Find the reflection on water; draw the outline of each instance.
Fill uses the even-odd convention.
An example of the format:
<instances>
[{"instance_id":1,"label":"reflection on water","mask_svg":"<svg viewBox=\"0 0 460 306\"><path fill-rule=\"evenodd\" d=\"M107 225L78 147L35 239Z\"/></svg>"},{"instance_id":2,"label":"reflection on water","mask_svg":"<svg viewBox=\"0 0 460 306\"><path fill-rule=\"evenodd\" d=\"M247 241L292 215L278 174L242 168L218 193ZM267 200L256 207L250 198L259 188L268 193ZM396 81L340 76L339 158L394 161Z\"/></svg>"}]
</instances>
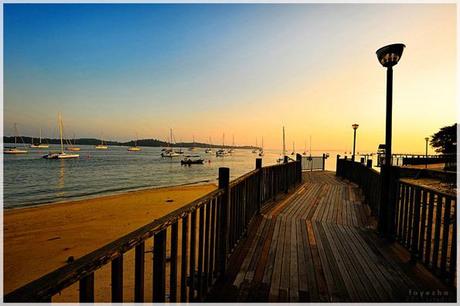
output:
<instances>
[{"instance_id":1,"label":"reflection on water","mask_svg":"<svg viewBox=\"0 0 460 306\"><path fill-rule=\"evenodd\" d=\"M80 159L58 160L47 160L40 157L48 152L48 150L31 150L26 154L20 156L4 155L4 204L6 208L70 200L88 197L93 197L103 194L112 194L132 190L155 187L180 185L200 182L217 184L218 167L230 167L231 180L255 168L255 160L258 156L249 150L236 150L230 157L218 158L213 154L206 154L203 149L196 149L193 153L201 156L206 162L202 165L181 166L179 158L160 158L161 148L144 148L139 152L128 152L126 147L111 147L107 150L97 150L90 146L81 146ZM263 165L275 164L280 155L280 151L265 150ZM326 169L335 170L335 153L331 152L331 156L326 163ZM57 149L50 146L50 150Z\"/></svg>"},{"instance_id":2,"label":"reflection on water","mask_svg":"<svg viewBox=\"0 0 460 306\"><path fill-rule=\"evenodd\" d=\"M64 197L65 195L64 187L65 185L65 160L61 159L62 160L58 160L59 164L59 178L57 188L57 196L60 197Z\"/></svg>"}]
</instances>

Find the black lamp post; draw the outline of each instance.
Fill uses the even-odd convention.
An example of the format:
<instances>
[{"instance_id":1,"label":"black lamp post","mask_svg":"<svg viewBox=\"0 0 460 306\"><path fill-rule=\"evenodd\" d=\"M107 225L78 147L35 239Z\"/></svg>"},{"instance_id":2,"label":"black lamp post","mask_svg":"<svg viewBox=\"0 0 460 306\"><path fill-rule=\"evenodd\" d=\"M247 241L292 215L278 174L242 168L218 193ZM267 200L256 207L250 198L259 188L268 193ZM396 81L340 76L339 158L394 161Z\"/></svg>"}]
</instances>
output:
<instances>
[{"instance_id":1,"label":"black lamp post","mask_svg":"<svg viewBox=\"0 0 460 306\"><path fill-rule=\"evenodd\" d=\"M352 127L354 131L353 149L352 160L353 161L355 161L355 156L356 140L356 131L359 126L359 125L355 123L355 124L352 125Z\"/></svg>"},{"instance_id":2,"label":"black lamp post","mask_svg":"<svg viewBox=\"0 0 460 306\"><path fill-rule=\"evenodd\" d=\"M389 195L390 189L390 174L392 150L392 100L393 78L393 66L397 64L401 57L405 46L406 45L400 43L385 46L377 50L376 53L379 61L382 66L387 68L386 108L386 122L385 145L385 157L383 166L381 169L382 184L381 189L381 198L379 214L379 232L391 239L394 237L394 204L390 199Z\"/></svg>"},{"instance_id":3,"label":"black lamp post","mask_svg":"<svg viewBox=\"0 0 460 306\"><path fill-rule=\"evenodd\" d=\"M426 147L425 162L425 168L427 168L428 158L428 145L429 137L425 137Z\"/></svg>"}]
</instances>

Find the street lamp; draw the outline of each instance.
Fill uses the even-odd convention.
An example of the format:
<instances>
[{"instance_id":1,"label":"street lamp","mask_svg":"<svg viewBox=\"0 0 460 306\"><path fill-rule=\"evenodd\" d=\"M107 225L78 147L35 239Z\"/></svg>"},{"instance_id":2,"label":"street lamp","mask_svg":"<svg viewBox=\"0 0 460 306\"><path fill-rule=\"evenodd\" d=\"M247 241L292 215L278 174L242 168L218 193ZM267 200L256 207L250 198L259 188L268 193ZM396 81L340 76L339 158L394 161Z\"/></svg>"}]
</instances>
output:
<instances>
[{"instance_id":1,"label":"street lamp","mask_svg":"<svg viewBox=\"0 0 460 306\"><path fill-rule=\"evenodd\" d=\"M425 168L427 168L428 158L428 145L429 137L425 137L426 147L425 162Z\"/></svg>"},{"instance_id":2,"label":"street lamp","mask_svg":"<svg viewBox=\"0 0 460 306\"><path fill-rule=\"evenodd\" d=\"M397 64L401 57L405 46L404 44L399 43L385 46L376 51L377 57L381 65L387 68L386 108L386 122L385 145L385 157L383 166L381 169L382 184L381 189L381 199L379 215L379 230L381 234L386 233L387 238L393 239L394 227L394 208L389 198L390 184L390 176L391 158L392 154L391 150L392 134L392 100L393 78L393 67Z\"/></svg>"},{"instance_id":3,"label":"street lamp","mask_svg":"<svg viewBox=\"0 0 460 306\"><path fill-rule=\"evenodd\" d=\"M352 160L353 161L355 161L355 155L356 139L356 131L359 126L359 124L356 124L356 123L352 125L352 127L354 131L353 149Z\"/></svg>"}]
</instances>

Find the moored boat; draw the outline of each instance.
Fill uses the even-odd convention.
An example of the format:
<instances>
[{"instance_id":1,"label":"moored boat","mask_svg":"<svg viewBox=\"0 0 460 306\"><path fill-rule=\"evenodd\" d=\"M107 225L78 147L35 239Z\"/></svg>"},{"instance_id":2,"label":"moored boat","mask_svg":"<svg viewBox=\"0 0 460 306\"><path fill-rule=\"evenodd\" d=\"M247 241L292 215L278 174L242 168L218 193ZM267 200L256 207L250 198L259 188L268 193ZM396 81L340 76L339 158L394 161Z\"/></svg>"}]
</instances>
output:
<instances>
[{"instance_id":1,"label":"moored boat","mask_svg":"<svg viewBox=\"0 0 460 306\"><path fill-rule=\"evenodd\" d=\"M14 123L15 137L14 135L15 145L14 147L5 147L4 154L24 154L29 152L24 148L24 149L17 148L16 146L17 142L17 138L19 134L18 132L16 123ZM21 139L22 141L22 136ZM24 143L23 140L22 142Z\"/></svg>"},{"instance_id":2,"label":"moored boat","mask_svg":"<svg viewBox=\"0 0 460 306\"><path fill-rule=\"evenodd\" d=\"M64 151L63 138L63 129L62 118L60 113L58 113L58 121L60 137L61 151L59 152L51 152L43 156L43 158L48 159L64 159L79 158L79 154L71 154L67 153Z\"/></svg>"},{"instance_id":3,"label":"moored boat","mask_svg":"<svg viewBox=\"0 0 460 306\"><path fill-rule=\"evenodd\" d=\"M205 159L198 159L194 160L187 158L183 160L181 160L181 165L185 165L198 164L203 164L204 160Z\"/></svg>"}]
</instances>

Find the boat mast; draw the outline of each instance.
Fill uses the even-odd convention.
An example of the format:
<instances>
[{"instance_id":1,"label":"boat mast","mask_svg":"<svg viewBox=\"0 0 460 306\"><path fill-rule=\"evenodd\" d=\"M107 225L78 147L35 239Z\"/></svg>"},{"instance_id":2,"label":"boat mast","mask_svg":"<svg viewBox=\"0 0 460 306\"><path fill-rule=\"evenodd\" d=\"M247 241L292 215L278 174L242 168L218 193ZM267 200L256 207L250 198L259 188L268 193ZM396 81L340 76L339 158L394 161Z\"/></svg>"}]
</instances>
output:
<instances>
[{"instance_id":1,"label":"boat mast","mask_svg":"<svg viewBox=\"0 0 460 306\"><path fill-rule=\"evenodd\" d=\"M14 125L15 137L14 135L15 142L15 146L17 142L17 137L18 133L17 129L17 125L15 122Z\"/></svg>"},{"instance_id":2,"label":"boat mast","mask_svg":"<svg viewBox=\"0 0 460 306\"><path fill-rule=\"evenodd\" d=\"M285 129L283 125L283 159L285 155L286 156L285 140Z\"/></svg>"},{"instance_id":3,"label":"boat mast","mask_svg":"<svg viewBox=\"0 0 460 306\"><path fill-rule=\"evenodd\" d=\"M311 156L311 134L310 136L310 158Z\"/></svg>"},{"instance_id":4,"label":"boat mast","mask_svg":"<svg viewBox=\"0 0 460 306\"><path fill-rule=\"evenodd\" d=\"M172 138L173 140L172 132L172 128L170 128L170 138L169 145L169 149L171 149L172 145Z\"/></svg>"},{"instance_id":5,"label":"boat mast","mask_svg":"<svg viewBox=\"0 0 460 306\"><path fill-rule=\"evenodd\" d=\"M224 149L224 145L225 133L223 133L223 138L222 151Z\"/></svg>"},{"instance_id":6,"label":"boat mast","mask_svg":"<svg viewBox=\"0 0 460 306\"><path fill-rule=\"evenodd\" d=\"M62 114L58 113L58 119L59 127L60 137L61 151L62 155L64 152L63 140L62 131L62 120L61 115Z\"/></svg>"},{"instance_id":7,"label":"boat mast","mask_svg":"<svg viewBox=\"0 0 460 306\"><path fill-rule=\"evenodd\" d=\"M41 144L42 140L41 142L42 134L42 130L40 127L40 135L39 140L39 144Z\"/></svg>"}]
</instances>

